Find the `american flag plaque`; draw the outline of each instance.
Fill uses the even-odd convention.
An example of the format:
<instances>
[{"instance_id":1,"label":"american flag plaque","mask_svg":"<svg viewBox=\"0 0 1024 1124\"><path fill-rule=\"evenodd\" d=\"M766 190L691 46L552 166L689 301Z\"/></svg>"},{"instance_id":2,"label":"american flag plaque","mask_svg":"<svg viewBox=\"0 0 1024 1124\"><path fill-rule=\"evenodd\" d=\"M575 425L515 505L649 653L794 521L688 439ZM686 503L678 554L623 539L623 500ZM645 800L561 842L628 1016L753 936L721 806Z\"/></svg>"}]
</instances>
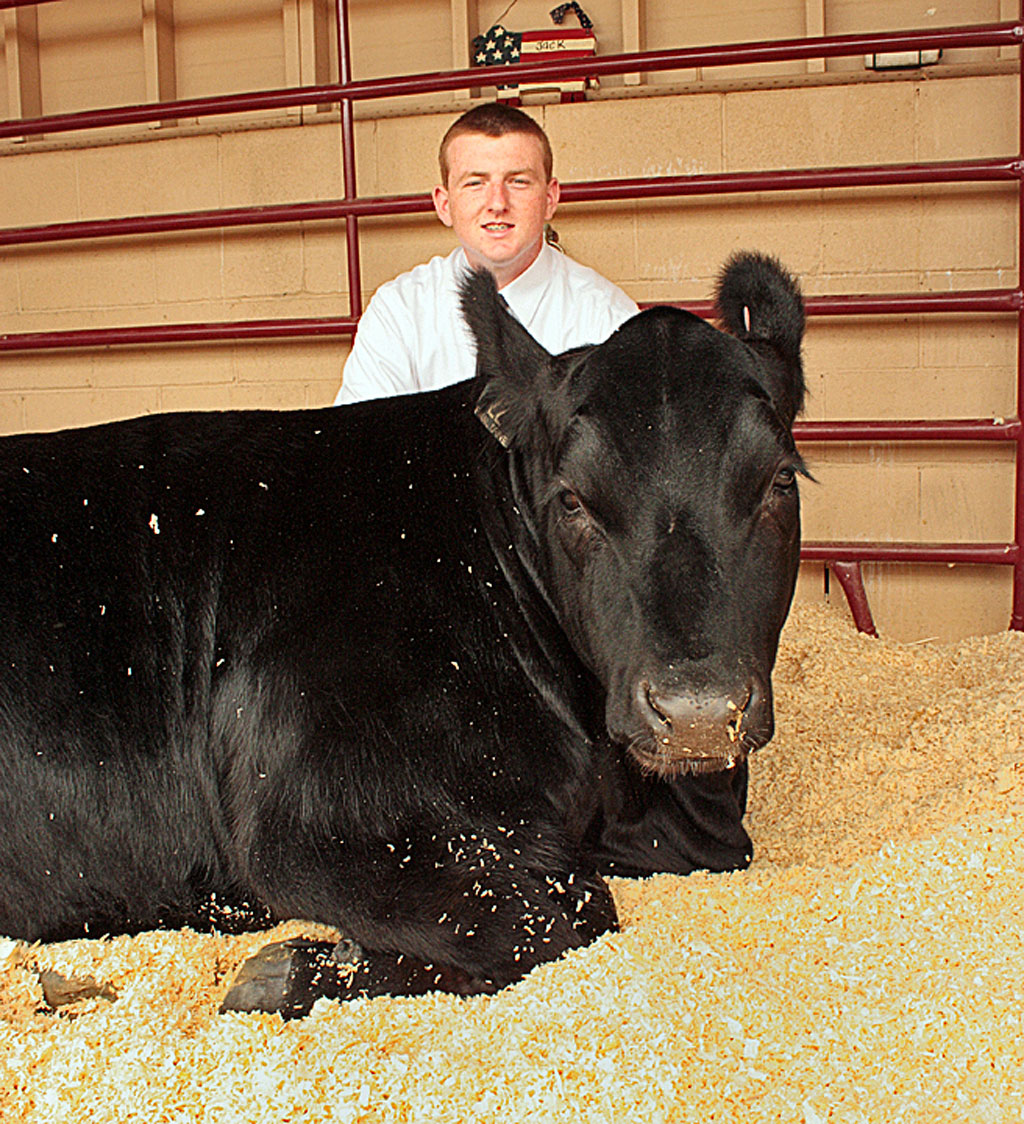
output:
<instances>
[{"instance_id":1,"label":"american flag plaque","mask_svg":"<svg viewBox=\"0 0 1024 1124\"><path fill-rule=\"evenodd\" d=\"M581 28L563 29L557 26L548 29L517 32L497 23L485 33L474 38L472 46L472 65L482 67L493 67L522 63L558 61L596 56L596 40L592 23L576 5L564 5L551 12L553 20L559 24L565 13L562 9L574 9L581 22ZM567 95L582 97L584 89L597 85L596 77L568 80L557 79L520 84L498 84L499 99L514 99L526 94L555 90L565 99Z\"/></svg>"}]
</instances>

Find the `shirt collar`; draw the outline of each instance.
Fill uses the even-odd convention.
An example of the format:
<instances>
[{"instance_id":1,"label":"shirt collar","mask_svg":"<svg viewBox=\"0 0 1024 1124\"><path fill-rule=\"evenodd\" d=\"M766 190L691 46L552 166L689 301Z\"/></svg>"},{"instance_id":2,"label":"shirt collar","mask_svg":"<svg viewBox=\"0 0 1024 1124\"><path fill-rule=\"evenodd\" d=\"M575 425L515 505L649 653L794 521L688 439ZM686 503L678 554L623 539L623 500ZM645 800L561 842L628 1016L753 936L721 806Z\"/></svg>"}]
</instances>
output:
<instances>
[{"instance_id":1,"label":"shirt collar","mask_svg":"<svg viewBox=\"0 0 1024 1124\"><path fill-rule=\"evenodd\" d=\"M520 322L525 325L531 323L539 308L550 283L552 273L553 255L557 253L544 241L538 256L524 272L500 290L501 295ZM451 255L455 277L459 278L470 269L464 250L459 245Z\"/></svg>"},{"instance_id":2,"label":"shirt collar","mask_svg":"<svg viewBox=\"0 0 1024 1124\"><path fill-rule=\"evenodd\" d=\"M556 252L546 242L542 242L538 256L524 272L499 291L522 324L532 323L549 285L552 269L552 255Z\"/></svg>"}]
</instances>

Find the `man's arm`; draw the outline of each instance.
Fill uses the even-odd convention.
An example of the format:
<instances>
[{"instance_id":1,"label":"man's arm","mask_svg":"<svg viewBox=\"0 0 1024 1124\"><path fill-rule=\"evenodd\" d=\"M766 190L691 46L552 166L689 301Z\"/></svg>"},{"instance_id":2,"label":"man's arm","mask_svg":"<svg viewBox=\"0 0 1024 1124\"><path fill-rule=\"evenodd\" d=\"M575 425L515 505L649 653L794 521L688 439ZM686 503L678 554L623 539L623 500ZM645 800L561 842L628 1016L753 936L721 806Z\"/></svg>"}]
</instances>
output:
<instances>
[{"instance_id":1,"label":"man's arm","mask_svg":"<svg viewBox=\"0 0 1024 1124\"><path fill-rule=\"evenodd\" d=\"M378 292L370 302L360 319L351 350L344 366L342 384L333 403L338 405L408 393L418 389L411 345L415 329L411 323L401 324L385 298Z\"/></svg>"}]
</instances>

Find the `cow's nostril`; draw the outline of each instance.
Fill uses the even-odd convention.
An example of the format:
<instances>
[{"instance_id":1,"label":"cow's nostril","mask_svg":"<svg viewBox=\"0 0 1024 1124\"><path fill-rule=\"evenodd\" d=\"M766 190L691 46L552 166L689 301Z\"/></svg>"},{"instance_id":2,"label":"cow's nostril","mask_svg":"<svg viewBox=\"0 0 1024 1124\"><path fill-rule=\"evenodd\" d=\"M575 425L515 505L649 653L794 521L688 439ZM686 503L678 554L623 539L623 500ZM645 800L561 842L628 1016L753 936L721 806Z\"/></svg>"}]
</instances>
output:
<instances>
[{"instance_id":1,"label":"cow's nostril","mask_svg":"<svg viewBox=\"0 0 1024 1124\"><path fill-rule=\"evenodd\" d=\"M744 720L750 710L755 692L754 686L747 686L742 703L738 703L731 699L727 699L725 704L727 713L725 725L730 742L737 742L741 739Z\"/></svg>"},{"instance_id":2,"label":"cow's nostril","mask_svg":"<svg viewBox=\"0 0 1024 1124\"><path fill-rule=\"evenodd\" d=\"M670 730L672 726L672 721L668 714L659 706L657 696L650 683L644 682L641 686L642 698L645 708L654 718L656 722L660 722L663 726Z\"/></svg>"}]
</instances>

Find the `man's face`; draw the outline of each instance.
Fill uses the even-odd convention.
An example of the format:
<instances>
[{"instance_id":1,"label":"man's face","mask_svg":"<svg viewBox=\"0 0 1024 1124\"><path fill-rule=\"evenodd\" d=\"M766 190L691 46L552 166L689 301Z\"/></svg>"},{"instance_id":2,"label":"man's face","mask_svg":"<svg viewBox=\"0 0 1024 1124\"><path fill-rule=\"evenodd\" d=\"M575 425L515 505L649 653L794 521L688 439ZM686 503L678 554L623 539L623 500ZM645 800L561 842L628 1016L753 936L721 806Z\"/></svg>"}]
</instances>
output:
<instances>
[{"instance_id":1,"label":"man's face","mask_svg":"<svg viewBox=\"0 0 1024 1124\"><path fill-rule=\"evenodd\" d=\"M496 138L474 133L455 136L448 147L448 184L434 188L433 201L440 220L453 229L472 266L490 269L500 288L519 276L536 258L541 248L545 222L551 218L558 203L559 187L556 179L546 180L541 142L530 134L510 133Z\"/></svg>"}]
</instances>

